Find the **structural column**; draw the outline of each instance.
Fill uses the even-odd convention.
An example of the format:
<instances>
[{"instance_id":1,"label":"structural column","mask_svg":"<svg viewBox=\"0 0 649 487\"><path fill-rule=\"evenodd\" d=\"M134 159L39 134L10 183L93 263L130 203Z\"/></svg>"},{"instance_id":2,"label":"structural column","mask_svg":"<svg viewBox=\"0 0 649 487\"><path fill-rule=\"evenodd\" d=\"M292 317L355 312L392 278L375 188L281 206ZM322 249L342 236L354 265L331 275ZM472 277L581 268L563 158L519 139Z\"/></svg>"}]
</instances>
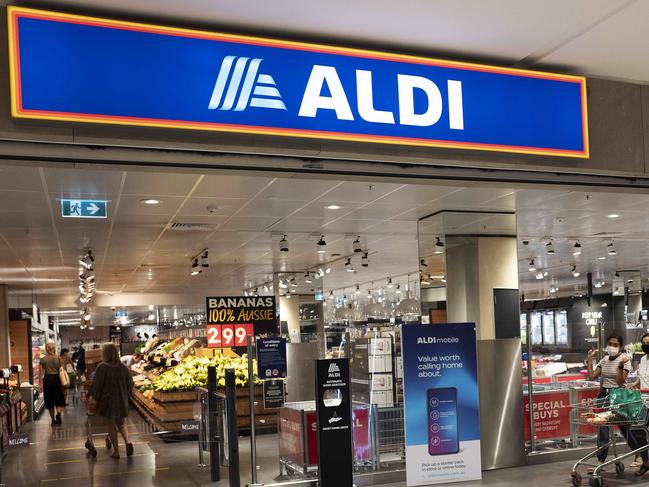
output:
<instances>
[{"instance_id":1,"label":"structural column","mask_svg":"<svg viewBox=\"0 0 649 487\"><path fill-rule=\"evenodd\" d=\"M8 286L4 284L0 284L0 368L10 367L11 363L10 328L8 302Z\"/></svg>"},{"instance_id":2,"label":"structural column","mask_svg":"<svg viewBox=\"0 0 649 487\"><path fill-rule=\"evenodd\" d=\"M512 328L519 320L517 291L518 282L517 242L515 237L478 237L446 236L447 309L448 322L476 322L478 339L483 340L505 337L510 337Z\"/></svg>"}]
</instances>

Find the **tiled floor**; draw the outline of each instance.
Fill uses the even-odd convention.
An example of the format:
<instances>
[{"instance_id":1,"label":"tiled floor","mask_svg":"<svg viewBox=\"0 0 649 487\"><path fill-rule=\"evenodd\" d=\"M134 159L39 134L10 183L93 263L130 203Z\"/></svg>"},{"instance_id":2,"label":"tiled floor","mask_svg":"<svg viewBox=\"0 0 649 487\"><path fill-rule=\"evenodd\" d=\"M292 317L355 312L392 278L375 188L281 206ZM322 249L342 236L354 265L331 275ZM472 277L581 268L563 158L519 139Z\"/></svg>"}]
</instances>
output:
<instances>
[{"instance_id":1,"label":"tiled floor","mask_svg":"<svg viewBox=\"0 0 649 487\"><path fill-rule=\"evenodd\" d=\"M72 487L138 486L183 487L210 485L228 486L227 469L221 469L224 480L217 484L210 483L209 469L199 467L196 442L165 443L159 436L152 433L145 422L134 411L129 419L128 424L135 447L135 456L116 460L110 458L104 444L105 428L100 419L93 425L98 453L97 460L91 460L84 447L86 418L82 406L67 408L63 426L51 428L47 412L35 423L24 428L31 433L32 446L10 451L2 467L2 478L7 487L50 485ZM572 461L552 464L540 465L486 472L482 481L457 484L463 487L489 486L494 487L551 487L572 485L569 474ZM275 435L259 436L258 445L259 483L274 483L278 474L277 439ZM249 441L247 437L240 440L241 485L245 486L250 481ZM649 474L642 480L634 480L629 471L621 480L608 473L605 484L612 487L630 485L649 486ZM397 483L389 487L403 487L406 483Z\"/></svg>"}]
</instances>

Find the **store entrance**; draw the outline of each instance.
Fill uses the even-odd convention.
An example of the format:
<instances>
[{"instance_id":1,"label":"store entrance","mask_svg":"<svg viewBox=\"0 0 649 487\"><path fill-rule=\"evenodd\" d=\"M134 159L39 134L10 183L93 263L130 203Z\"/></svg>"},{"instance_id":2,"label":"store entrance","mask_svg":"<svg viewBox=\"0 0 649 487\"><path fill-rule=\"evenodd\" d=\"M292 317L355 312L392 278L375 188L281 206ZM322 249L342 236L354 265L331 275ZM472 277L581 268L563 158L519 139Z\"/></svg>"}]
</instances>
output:
<instances>
[{"instance_id":1,"label":"store entrance","mask_svg":"<svg viewBox=\"0 0 649 487\"><path fill-rule=\"evenodd\" d=\"M600 336L623 331L625 343L636 342L646 323L643 284L647 276L637 222L645 217L646 196L579 192L477 184L321 178L287 178L258 173L181 173L100 168L0 167L0 264L0 282L7 291L10 325L6 331L12 359L3 405L3 480L9 485L119 480L120 485L158 485L209 484L212 478L206 441L217 436L221 479L227 481L232 442L238 445L241 483L315 482L318 476L315 359L350 358L353 458L349 459L356 485L402 480L407 460L401 325L475 322L479 360L489 360L480 373L482 415L482 459L476 471L523 464L527 453L593 446L593 432L568 426L550 438L546 425L525 415L547 393L576 394L586 393L594 386L583 377L584 355ZM85 402L108 342L116 346L133 382L126 426L134 450L131 457L119 436L120 460L110 458L105 440L110 428L100 414L88 419ZM41 361L48 343L54 343L56 356L67 348L76 382L69 388L61 425L53 425L44 403ZM286 369L255 376L256 340L248 337L286 339ZM234 413L228 419L223 402L227 369L234 370ZM518 436L507 439L491 433L500 426L487 418L496 410L507 411L508 431ZM218 399L210 405L204 400L212 367ZM29 448L9 448L9 436L29 434ZM492 446L499 442L509 447L496 455ZM97 457L86 443L89 427ZM244 298L229 305L220 298ZM95 209L101 218L82 217ZM512 325L512 309L521 320ZM503 381L503 370L516 372ZM236 423L237 437L228 437ZM84 367L79 370L81 348Z\"/></svg>"}]
</instances>

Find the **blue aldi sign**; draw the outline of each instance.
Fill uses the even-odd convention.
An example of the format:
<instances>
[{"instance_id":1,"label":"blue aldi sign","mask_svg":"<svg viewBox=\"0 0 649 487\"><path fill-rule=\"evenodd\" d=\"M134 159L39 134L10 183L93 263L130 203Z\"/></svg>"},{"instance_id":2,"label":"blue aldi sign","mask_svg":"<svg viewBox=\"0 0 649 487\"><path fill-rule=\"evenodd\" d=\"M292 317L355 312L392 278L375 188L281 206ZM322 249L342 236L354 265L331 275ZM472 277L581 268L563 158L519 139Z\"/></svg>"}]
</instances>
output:
<instances>
[{"instance_id":1,"label":"blue aldi sign","mask_svg":"<svg viewBox=\"0 0 649 487\"><path fill-rule=\"evenodd\" d=\"M8 6L12 115L20 118L206 130L364 142L508 152L584 158L589 156L585 78L581 77L449 61L396 54L174 28L56 13Z\"/></svg>"},{"instance_id":2,"label":"blue aldi sign","mask_svg":"<svg viewBox=\"0 0 649 487\"><path fill-rule=\"evenodd\" d=\"M61 199L61 214L63 218L107 218L107 201L103 200L88 200L66 199Z\"/></svg>"}]
</instances>

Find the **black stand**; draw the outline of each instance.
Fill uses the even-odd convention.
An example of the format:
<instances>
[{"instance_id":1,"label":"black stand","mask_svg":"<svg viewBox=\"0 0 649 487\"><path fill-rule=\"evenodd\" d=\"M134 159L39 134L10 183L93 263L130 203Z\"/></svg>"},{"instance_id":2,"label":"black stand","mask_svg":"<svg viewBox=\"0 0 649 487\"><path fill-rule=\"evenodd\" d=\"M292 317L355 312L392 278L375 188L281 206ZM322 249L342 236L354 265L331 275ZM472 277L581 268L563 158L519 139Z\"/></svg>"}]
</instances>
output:
<instances>
[{"instance_id":1,"label":"black stand","mask_svg":"<svg viewBox=\"0 0 649 487\"><path fill-rule=\"evenodd\" d=\"M219 442L217 420L217 400L216 393L217 389L216 382L216 368L212 366L208 368L208 393L207 400L208 422L209 439L208 437L210 456L210 463L211 479L214 483L220 480L220 465Z\"/></svg>"},{"instance_id":2,"label":"black stand","mask_svg":"<svg viewBox=\"0 0 649 487\"><path fill-rule=\"evenodd\" d=\"M230 487L240 487L239 464L239 450L237 424L236 401L236 386L234 369L226 369L225 373L226 395L226 409L229 457L229 479Z\"/></svg>"}]
</instances>

